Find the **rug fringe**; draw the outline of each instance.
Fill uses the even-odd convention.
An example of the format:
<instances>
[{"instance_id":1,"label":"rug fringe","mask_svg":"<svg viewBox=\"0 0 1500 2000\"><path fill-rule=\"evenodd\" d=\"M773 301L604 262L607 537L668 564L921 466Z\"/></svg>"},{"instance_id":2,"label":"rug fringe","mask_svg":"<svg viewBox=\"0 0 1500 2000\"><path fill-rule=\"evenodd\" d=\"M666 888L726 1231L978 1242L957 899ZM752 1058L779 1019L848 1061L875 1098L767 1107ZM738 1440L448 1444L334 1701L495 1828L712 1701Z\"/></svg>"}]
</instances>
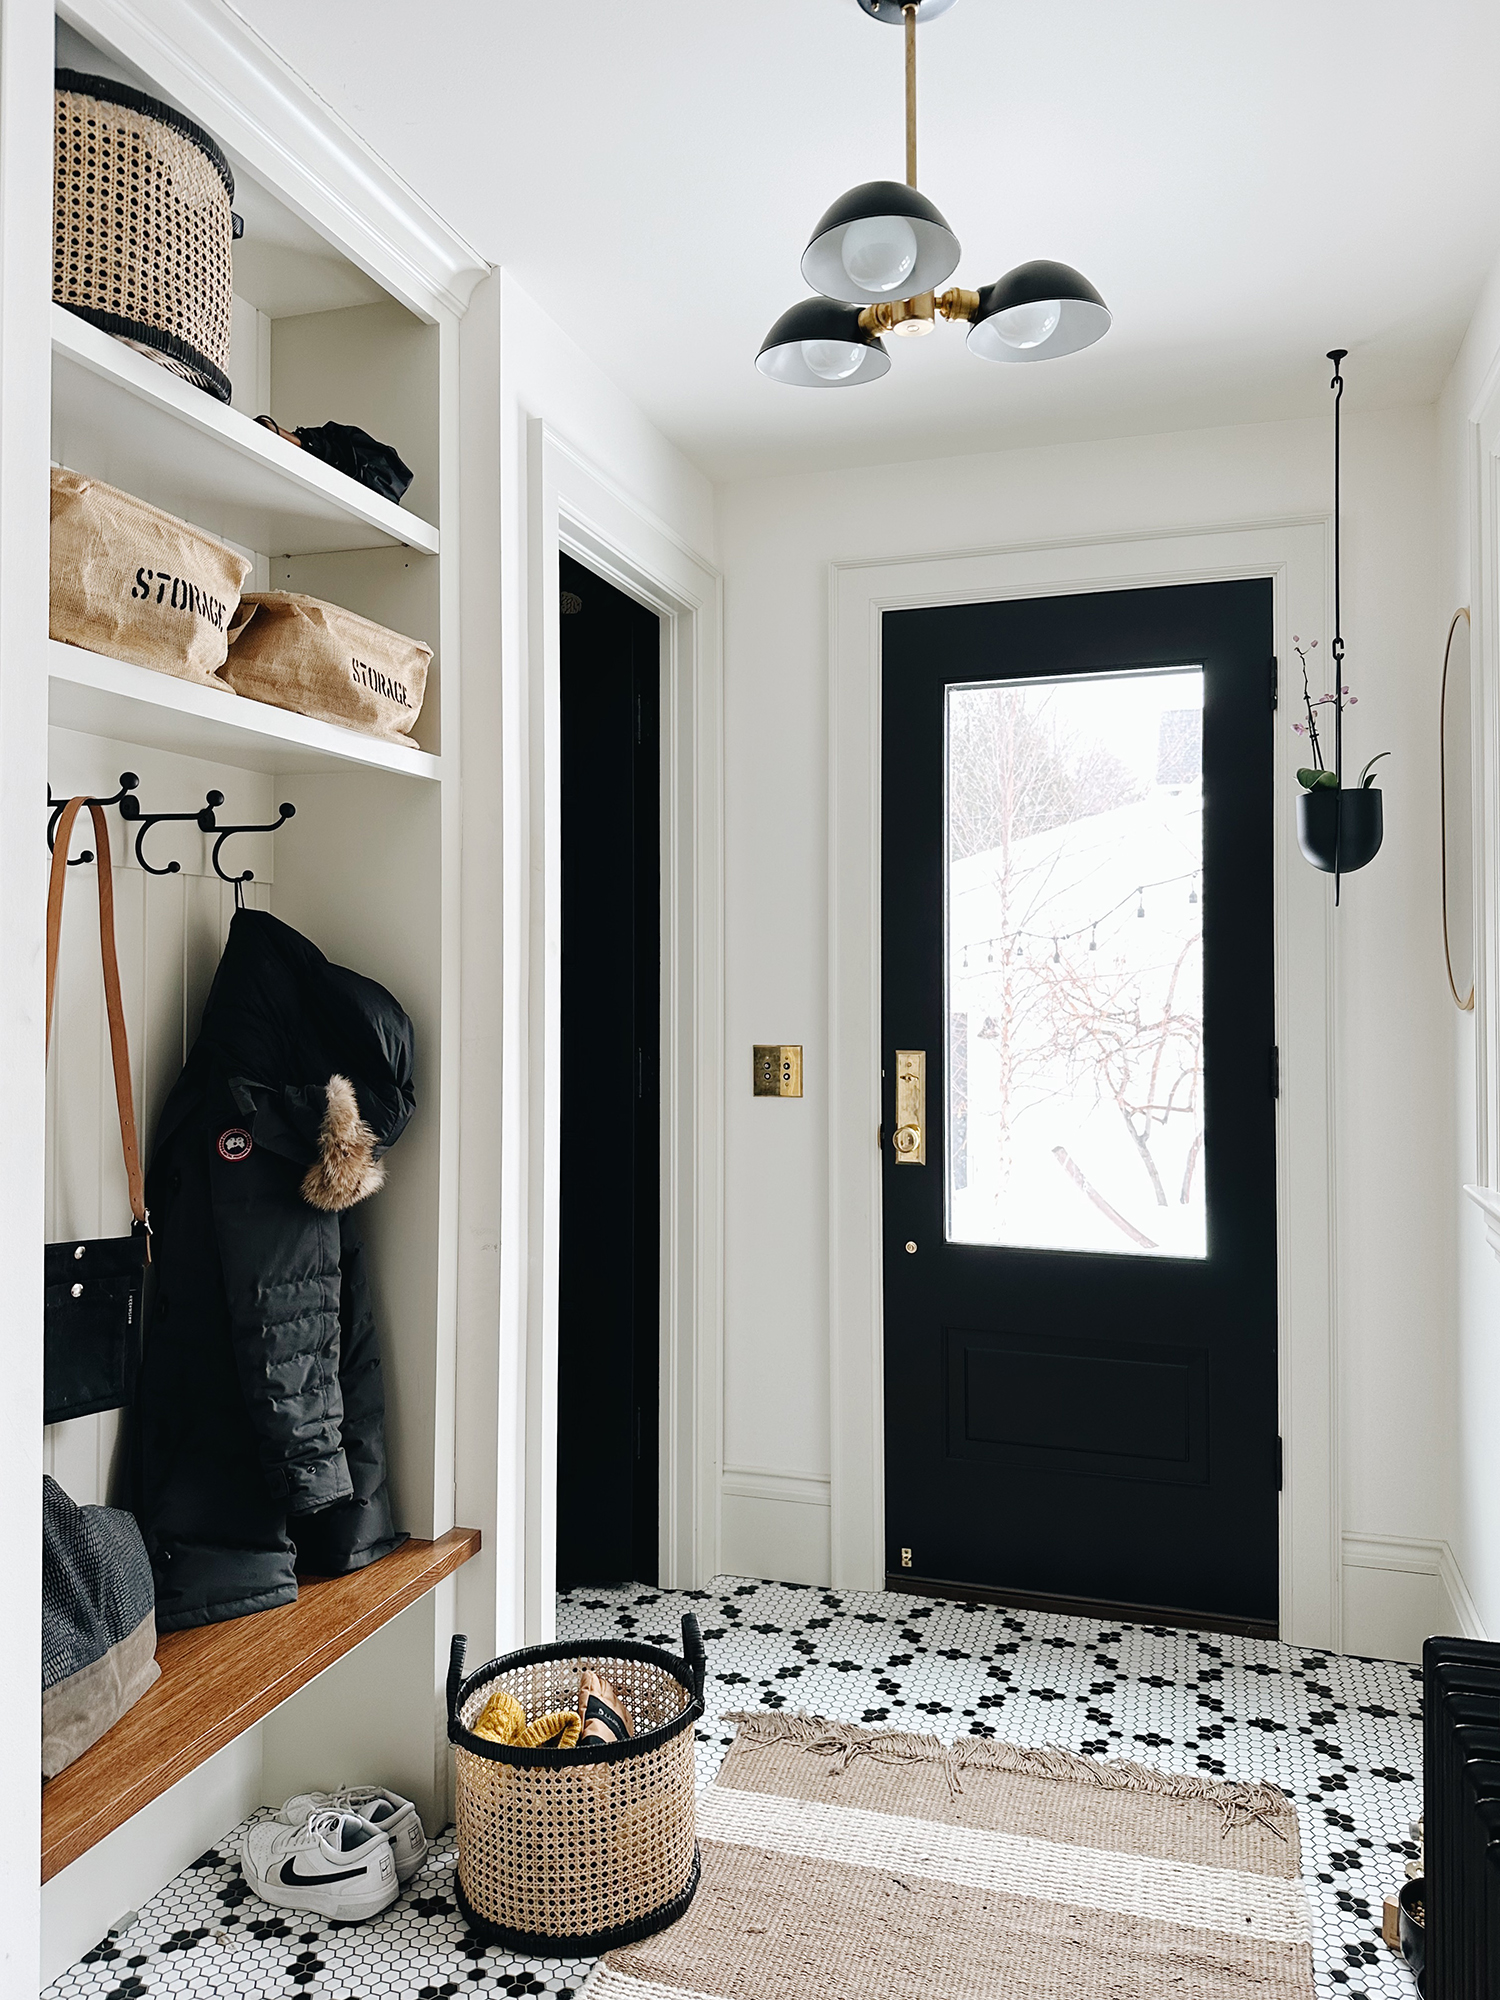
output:
<instances>
[{"instance_id":1,"label":"rug fringe","mask_svg":"<svg viewBox=\"0 0 1500 2000\"><path fill-rule=\"evenodd\" d=\"M1089 1783L1101 1789L1138 1791L1181 1800L1203 1799L1220 1810L1225 1835L1241 1825L1257 1822L1284 1842L1288 1835L1276 1821L1295 1823L1295 1809L1280 1788L1266 1781L1247 1782L1152 1769L1133 1761L1095 1759L1056 1746L1030 1750L995 1738L968 1738L948 1746L933 1734L876 1730L800 1712L728 1711L720 1719L740 1725L737 1740L753 1748L792 1743L810 1753L835 1758L842 1772L855 1757L866 1755L883 1762L931 1762L944 1768L951 1796L962 1793L963 1771L999 1771L1021 1776Z\"/></svg>"}]
</instances>

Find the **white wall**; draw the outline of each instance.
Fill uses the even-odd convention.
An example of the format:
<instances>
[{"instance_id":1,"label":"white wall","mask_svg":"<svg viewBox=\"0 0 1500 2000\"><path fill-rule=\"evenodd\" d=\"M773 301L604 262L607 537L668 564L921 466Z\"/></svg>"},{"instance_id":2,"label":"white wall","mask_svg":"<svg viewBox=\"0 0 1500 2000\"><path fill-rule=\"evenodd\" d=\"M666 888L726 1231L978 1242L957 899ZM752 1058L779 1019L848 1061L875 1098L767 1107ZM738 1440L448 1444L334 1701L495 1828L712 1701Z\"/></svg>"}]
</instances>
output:
<instances>
[{"instance_id":1,"label":"white wall","mask_svg":"<svg viewBox=\"0 0 1500 2000\"><path fill-rule=\"evenodd\" d=\"M465 1093L461 1167L457 1519L484 1527L488 1551L458 1573L459 1622L477 1659L535 1636L541 1590L535 1549L528 1610L525 1480L553 1478L552 1465L526 1466L526 1420L526 1339L532 1280L541 1280L527 1180L527 1130L537 1083L525 1024L540 1000L542 970L531 952L530 800L527 789L530 611L529 422L539 418L673 538L708 562L714 558L713 488L507 273L481 283L461 327L460 367L464 413L463 468L464 779L463 784L463 1057ZM491 1469L480 1443L498 1402L503 1449Z\"/></svg>"},{"instance_id":2,"label":"white wall","mask_svg":"<svg viewBox=\"0 0 1500 2000\"><path fill-rule=\"evenodd\" d=\"M720 558L726 581L727 1064L726 1311L723 1543L726 1565L754 1574L826 1581L829 1450L827 1303L827 816L828 564L1326 515L1331 502L1331 409L1326 420L1172 434L733 484L719 491ZM1346 403L1344 576L1349 679L1359 696L1349 748L1359 759L1388 745L1385 850L1368 872L1349 881L1337 923L1339 1314L1343 1531L1360 1539L1345 1582L1346 1647L1413 1654L1429 1622L1432 1588L1451 1521L1453 1121L1438 903L1436 692L1445 615L1438 565L1436 418L1431 407L1368 413ZM805 1044L804 1099L787 1102L750 1097L750 1045L775 1039ZM1400 1567L1382 1548L1401 1537Z\"/></svg>"},{"instance_id":3,"label":"white wall","mask_svg":"<svg viewBox=\"0 0 1500 2000\"><path fill-rule=\"evenodd\" d=\"M1450 1422L1455 1440L1452 1546L1472 1595L1478 1621L1490 1636L1500 1636L1500 1379L1500 1272L1486 1240L1482 1212L1461 1197L1455 1204L1454 1243L1458 1290L1455 1368ZM1469 426L1500 365L1500 266L1496 264L1437 407L1441 487L1442 564L1440 589L1445 617L1462 605L1477 605L1481 580L1472 571L1474 482L1469 459ZM1446 1085L1456 1112L1451 1150L1442 1163L1443 1180L1454 1187L1476 1181L1477 1173L1476 1014L1461 1015L1449 1005L1442 1043Z\"/></svg>"}]
</instances>

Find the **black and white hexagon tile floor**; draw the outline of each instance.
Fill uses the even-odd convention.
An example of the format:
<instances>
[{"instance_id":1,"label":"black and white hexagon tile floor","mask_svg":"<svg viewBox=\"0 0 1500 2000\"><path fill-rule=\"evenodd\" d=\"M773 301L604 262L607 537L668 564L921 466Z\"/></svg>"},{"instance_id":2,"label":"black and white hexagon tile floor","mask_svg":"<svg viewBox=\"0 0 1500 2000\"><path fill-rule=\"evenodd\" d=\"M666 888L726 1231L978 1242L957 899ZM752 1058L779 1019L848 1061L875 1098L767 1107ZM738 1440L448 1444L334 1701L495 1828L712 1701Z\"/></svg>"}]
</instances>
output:
<instances>
[{"instance_id":1,"label":"black and white hexagon tile floor","mask_svg":"<svg viewBox=\"0 0 1500 2000\"><path fill-rule=\"evenodd\" d=\"M1317 1993L1346 2000L1409 2000L1415 1989L1400 1959L1380 1941L1382 1898L1402 1881L1410 1823L1420 1810L1420 1672L1408 1666L1318 1653L1260 1641L920 1599L721 1579L711 1592L668 1593L641 1588L573 1593L559 1602L560 1638L617 1632L678 1648L682 1612L699 1614L710 1659L709 1720L698 1732L699 1783L710 1780L733 1732L713 1723L720 1712L769 1706L956 1736L1001 1735L1022 1745L1058 1744L1091 1754L1277 1782L1294 1798L1301 1819ZM44 2000L322 1996L335 2000L429 2000L468 1993L577 1995L587 1964L520 1961L469 1937L452 1895L452 1833L435 1841L422 1871L390 1911L366 1926L338 1929L258 1904L239 1874L237 1828L147 1904L127 1931L110 1937L49 1988Z\"/></svg>"}]
</instances>

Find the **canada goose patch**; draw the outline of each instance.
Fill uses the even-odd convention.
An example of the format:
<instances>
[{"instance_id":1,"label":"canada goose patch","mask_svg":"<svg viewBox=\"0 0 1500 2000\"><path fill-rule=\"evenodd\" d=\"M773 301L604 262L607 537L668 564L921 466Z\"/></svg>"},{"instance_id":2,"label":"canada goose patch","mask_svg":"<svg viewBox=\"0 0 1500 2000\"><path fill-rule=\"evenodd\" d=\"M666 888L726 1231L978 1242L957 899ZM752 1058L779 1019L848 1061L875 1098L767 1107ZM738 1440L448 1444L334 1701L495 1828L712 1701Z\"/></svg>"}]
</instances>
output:
<instances>
[{"instance_id":1,"label":"canada goose patch","mask_svg":"<svg viewBox=\"0 0 1500 2000\"><path fill-rule=\"evenodd\" d=\"M243 1128L229 1128L220 1134L217 1143L218 1152L223 1159L230 1162L239 1162L248 1157L254 1148L251 1134Z\"/></svg>"}]
</instances>

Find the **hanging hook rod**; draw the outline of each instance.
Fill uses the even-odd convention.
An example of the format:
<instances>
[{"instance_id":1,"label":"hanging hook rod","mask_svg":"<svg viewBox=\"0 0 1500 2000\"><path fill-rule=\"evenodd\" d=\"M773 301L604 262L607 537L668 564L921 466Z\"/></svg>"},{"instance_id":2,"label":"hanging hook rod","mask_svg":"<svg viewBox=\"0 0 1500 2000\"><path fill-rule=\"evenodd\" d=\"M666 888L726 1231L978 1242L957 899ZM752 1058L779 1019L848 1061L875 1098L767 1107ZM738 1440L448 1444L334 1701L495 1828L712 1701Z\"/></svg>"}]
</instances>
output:
<instances>
[{"instance_id":1,"label":"hanging hook rod","mask_svg":"<svg viewBox=\"0 0 1500 2000\"><path fill-rule=\"evenodd\" d=\"M137 799L132 796L122 800L120 804L121 817L137 827L135 839L135 857L141 869L149 875L164 876L179 873L181 864L175 859L161 867L155 866L146 859L143 849L144 837L155 824L166 822L193 822L205 833L218 830L214 809L223 804L224 796L221 791L211 790L206 793L206 802L203 807L183 812L165 812L143 813Z\"/></svg>"},{"instance_id":2,"label":"hanging hook rod","mask_svg":"<svg viewBox=\"0 0 1500 2000\"><path fill-rule=\"evenodd\" d=\"M291 802L283 802L279 806L277 821L264 825L242 825L218 829L211 855L211 863L215 874L222 880L237 886L255 879L253 870L247 869L237 874L228 874L220 864L220 855L225 842L234 835L242 833L273 832L295 816L296 808Z\"/></svg>"},{"instance_id":3,"label":"hanging hook rod","mask_svg":"<svg viewBox=\"0 0 1500 2000\"><path fill-rule=\"evenodd\" d=\"M1345 649L1341 628L1341 403L1344 386L1341 365L1349 350L1329 350L1327 357L1333 364L1333 374L1330 384L1334 397L1334 632L1330 648L1334 669L1335 716L1334 770L1342 789L1342 737L1344 694L1342 679ZM1335 909L1339 908L1341 897L1341 855L1343 812L1342 792L1338 791L1338 817L1335 823L1334 884Z\"/></svg>"},{"instance_id":4,"label":"hanging hook rod","mask_svg":"<svg viewBox=\"0 0 1500 2000\"><path fill-rule=\"evenodd\" d=\"M119 791L107 798L89 798L84 801L86 805L120 806L123 817L132 817L124 810L127 799L134 803L132 796L141 781L137 774L127 771L120 774ZM53 849L59 819L68 802L67 798L54 798L49 779L47 789L47 808L48 812L47 841L49 852ZM84 849L76 856L69 859L67 866L83 865L92 861L96 858L92 849Z\"/></svg>"}]
</instances>

